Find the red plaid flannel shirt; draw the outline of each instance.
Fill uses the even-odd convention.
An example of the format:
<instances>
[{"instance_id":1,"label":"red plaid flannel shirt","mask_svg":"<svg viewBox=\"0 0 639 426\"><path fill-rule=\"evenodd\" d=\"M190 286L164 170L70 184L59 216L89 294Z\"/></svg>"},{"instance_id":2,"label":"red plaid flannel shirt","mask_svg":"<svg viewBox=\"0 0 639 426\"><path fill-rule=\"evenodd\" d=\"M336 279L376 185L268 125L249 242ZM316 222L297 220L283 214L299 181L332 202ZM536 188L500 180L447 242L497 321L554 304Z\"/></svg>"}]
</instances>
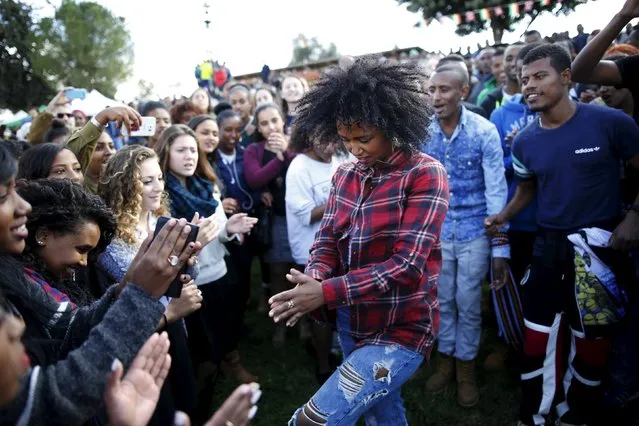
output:
<instances>
[{"instance_id":1,"label":"red plaid flannel shirt","mask_svg":"<svg viewBox=\"0 0 639 426\"><path fill-rule=\"evenodd\" d=\"M431 157L420 153L409 158L399 152L392 155L386 164L371 168L356 162L343 164L333 177L333 185L320 227L311 251L306 273L315 279L321 281L325 300L329 310L349 305L351 314L351 333L359 346L370 344L385 345L398 344L429 357L439 326L439 305L437 297L437 281L441 266L440 232L448 207L449 190L446 172L442 165Z\"/></svg>"}]
</instances>

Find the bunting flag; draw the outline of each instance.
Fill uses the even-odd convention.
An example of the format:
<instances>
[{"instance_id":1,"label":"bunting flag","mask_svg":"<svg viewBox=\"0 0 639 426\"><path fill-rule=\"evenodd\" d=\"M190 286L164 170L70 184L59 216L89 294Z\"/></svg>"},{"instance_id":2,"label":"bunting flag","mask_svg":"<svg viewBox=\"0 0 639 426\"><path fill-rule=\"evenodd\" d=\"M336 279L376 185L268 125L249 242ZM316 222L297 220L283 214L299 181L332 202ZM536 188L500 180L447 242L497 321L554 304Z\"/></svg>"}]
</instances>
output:
<instances>
[{"instance_id":1,"label":"bunting flag","mask_svg":"<svg viewBox=\"0 0 639 426\"><path fill-rule=\"evenodd\" d=\"M519 17L522 13L522 5L524 13L530 13L535 9L535 5L539 5L539 7L547 7L553 5L562 6L562 0L516 0L511 3L507 3L502 5L489 8L485 8L458 13L453 14L448 16L458 25L466 23L470 23L477 20L484 21L490 20L491 16L496 17ZM442 14L438 12L436 16L424 20L423 23L427 26L435 19L441 22Z\"/></svg>"}]
</instances>

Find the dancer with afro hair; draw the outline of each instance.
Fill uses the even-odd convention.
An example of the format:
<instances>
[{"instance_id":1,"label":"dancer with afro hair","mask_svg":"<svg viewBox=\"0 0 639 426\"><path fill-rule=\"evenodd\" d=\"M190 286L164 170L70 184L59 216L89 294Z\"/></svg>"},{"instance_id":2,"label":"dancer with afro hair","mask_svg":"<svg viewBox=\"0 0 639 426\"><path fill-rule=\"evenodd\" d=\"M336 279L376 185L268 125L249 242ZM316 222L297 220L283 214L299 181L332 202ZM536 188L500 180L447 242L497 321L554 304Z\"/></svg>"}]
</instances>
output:
<instances>
[{"instance_id":1,"label":"dancer with afro hair","mask_svg":"<svg viewBox=\"0 0 639 426\"><path fill-rule=\"evenodd\" d=\"M318 320L335 318L345 361L306 404L294 413L289 425L353 425L363 416L368 424L389 425L407 424L400 388L430 355L438 328L437 280L441 264L440 231L448 206L448 185L445 170L439 162L419 151L426 138L431 115L422 86L426 77L416 65L383 63L373 56L358 59L340 61L340 67L334 68L301 100L292 136L293 144L304 145L300 138L308 138L319 145L340 141L358 160L343 164L334 175L326 208L304 273L292 269L286 278L297 287L272 297L270 317L291 327L306 313Z\"/></svg>"}]
</instances>

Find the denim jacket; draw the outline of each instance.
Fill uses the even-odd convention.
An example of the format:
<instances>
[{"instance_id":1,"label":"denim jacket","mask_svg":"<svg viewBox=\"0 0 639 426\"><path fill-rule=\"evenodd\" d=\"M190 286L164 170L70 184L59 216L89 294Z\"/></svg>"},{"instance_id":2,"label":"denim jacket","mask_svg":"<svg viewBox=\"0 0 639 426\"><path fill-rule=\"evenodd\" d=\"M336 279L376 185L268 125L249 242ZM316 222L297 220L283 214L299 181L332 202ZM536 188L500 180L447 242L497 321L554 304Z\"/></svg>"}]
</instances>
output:
<instances>
[{"instance_id":1,"label":"denim jacket","mask_svg":"<svg viewBox=\"0 0 639 426\"><path fill-rule=\"evenodd\" d=\"M424 146L423 151L441 162L447 171L450 191L450 203L448 212L442 228L441 240L445 242L463 243L471 241L485 235L484 222L485 217L501 212L506 205L508 192L503 161L503 153L500 136L494 125L484 118L467 110L462 106L458 125L451 138L446 137L437 120L433 120L430 131L430 139ZM510 258L510 247L502 237L492 239L492 257Z\"/></svg>"}]
</instances>

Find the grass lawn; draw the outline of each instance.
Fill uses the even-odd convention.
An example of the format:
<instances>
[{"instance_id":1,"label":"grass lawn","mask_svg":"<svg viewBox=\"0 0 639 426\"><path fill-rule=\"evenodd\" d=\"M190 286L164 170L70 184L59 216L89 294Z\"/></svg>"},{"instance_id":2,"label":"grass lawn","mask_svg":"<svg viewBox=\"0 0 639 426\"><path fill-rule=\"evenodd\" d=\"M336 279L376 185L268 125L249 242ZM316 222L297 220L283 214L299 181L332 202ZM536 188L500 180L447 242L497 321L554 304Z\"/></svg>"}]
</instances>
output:
<instances>
[{"instance_id":1,"label":"grass lawn","mask_svg":"<svg viewBox=\"0 0 639 426\"><path fill-rule=\"evenodd\" d=\"M275 349L270 342L274 328L270 319L265 315L260 315L253 309L247 313L247 323L252 329L252 334L241 342L240 350L244 364L250 372L259 376L263 394L253 425L286 425L293 412L309 400L318 388L315 378L315 365L302 346L297 328L289 331L286 347L280 350ZM500 373L483 373L481 365L496 338L494 329L485 329L477 370L477 379L481 397L479 404L471 409L463 409L455 403L455 386L451 385L444 393L437 395L429 394L424 387L433 367L423 368L418 377L404 386L402 394L405 401L409 423L413 425L434 426L463 426L480 425L501 426L516 424L519 398L519 390L516 366L510 365L508 371ZM218 407L237 385L232 378L221 378L216 387L213 406ZM255 299L260 291L256 286L252 294ZM253 282L258 284L259 278L255 277Z\"/></svg>"}]
</instances>

